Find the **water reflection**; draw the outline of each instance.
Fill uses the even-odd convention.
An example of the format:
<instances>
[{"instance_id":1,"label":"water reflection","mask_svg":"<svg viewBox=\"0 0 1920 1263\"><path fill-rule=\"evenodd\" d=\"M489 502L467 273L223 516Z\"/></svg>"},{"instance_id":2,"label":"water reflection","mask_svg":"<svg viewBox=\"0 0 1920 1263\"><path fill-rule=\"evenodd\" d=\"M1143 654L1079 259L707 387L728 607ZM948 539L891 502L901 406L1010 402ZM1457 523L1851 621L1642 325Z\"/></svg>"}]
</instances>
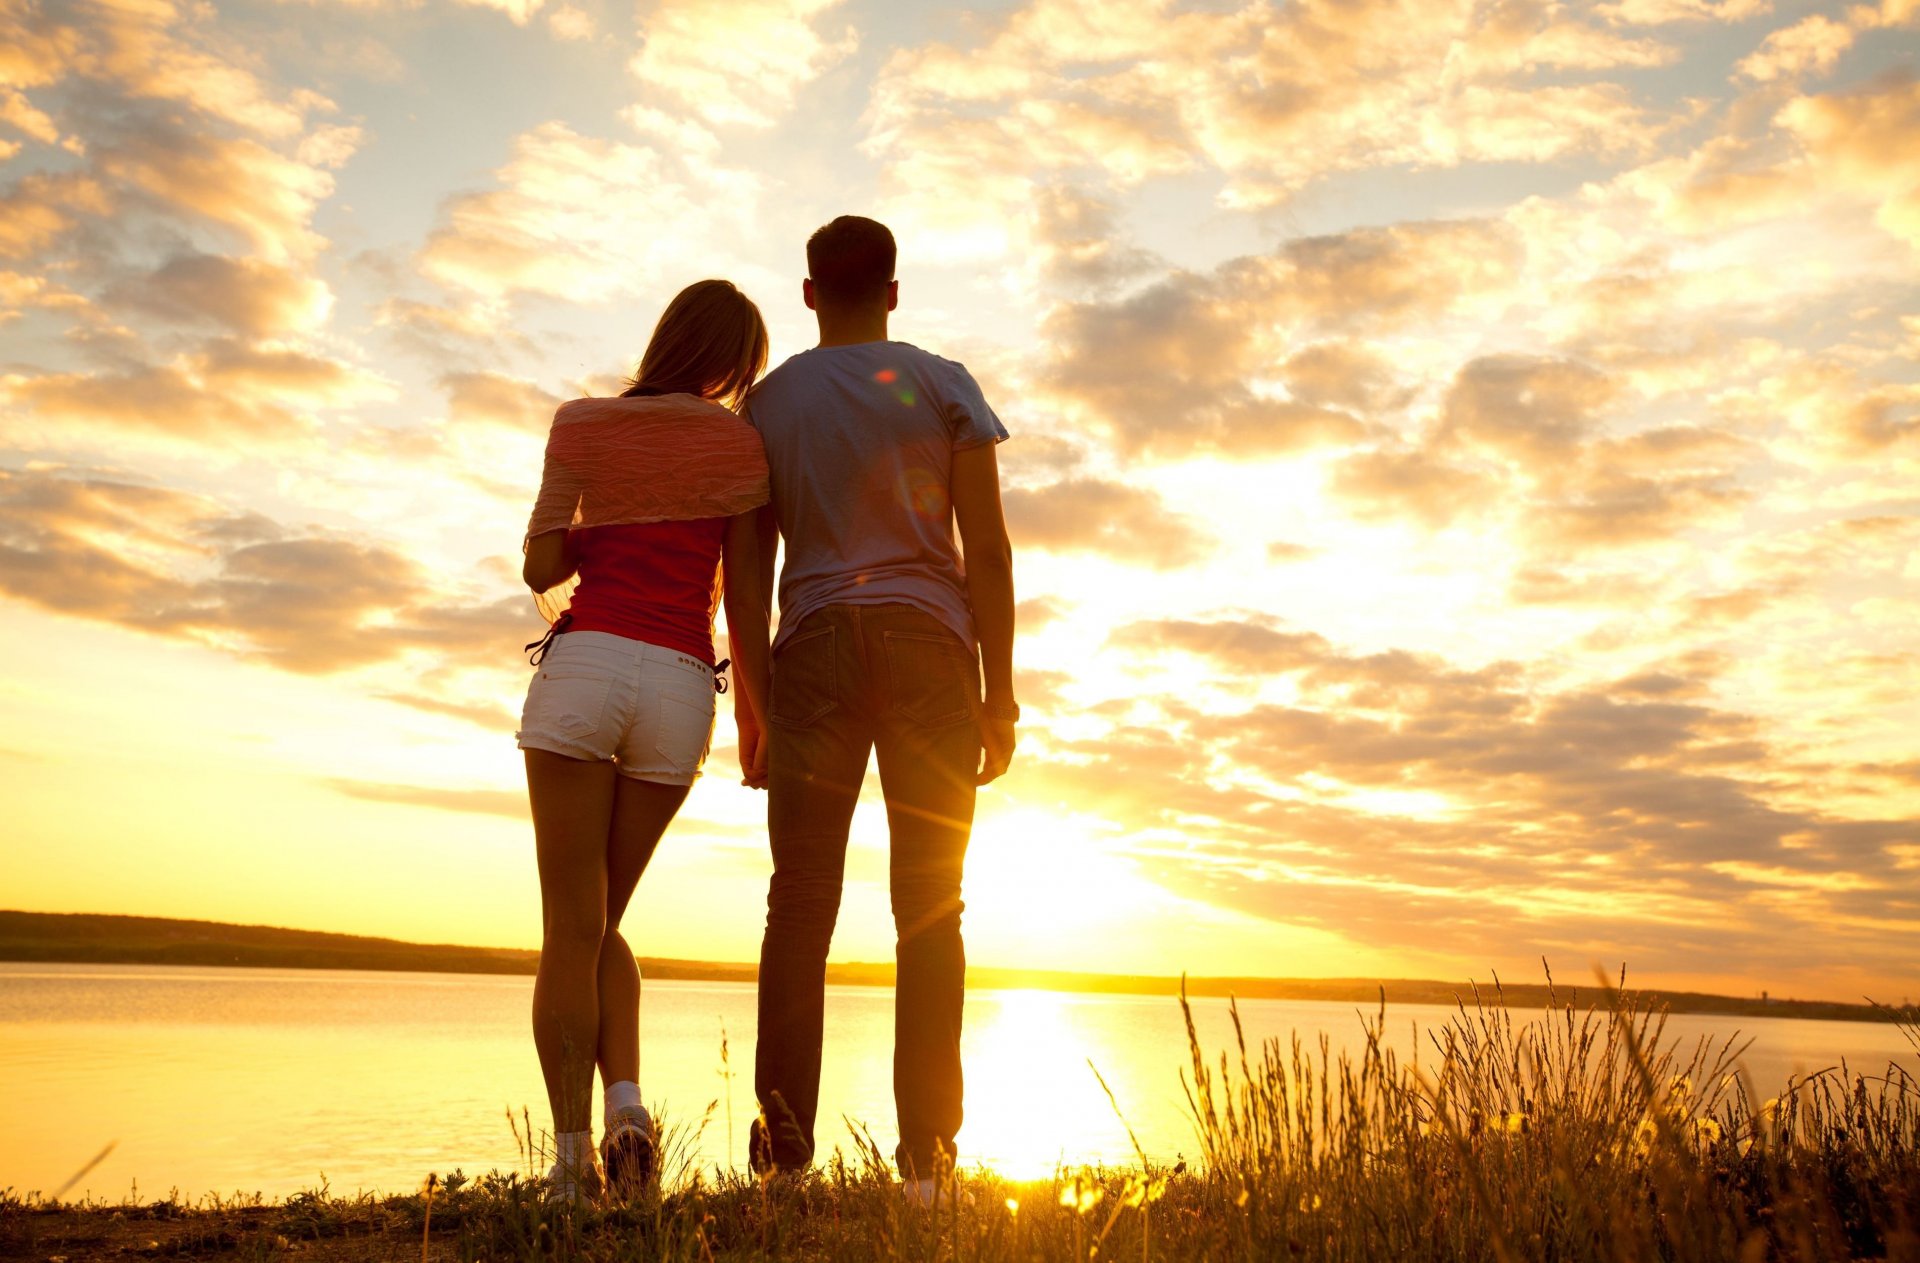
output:
<instances>
[{"instance_id":1,"label":"water reflection","mask_svg":"<svg viewBox=\"0 0 1920 1263\"><path fill-rule=\"evenodd\" d=\"M328 1182L335 1191L412 1189L427 1171L510 1169L521 1161L506 1115L527 1106L539 1126L543 1094L526 1024L531 979L333 972L0 964L0 1188L52 1191L111 1140L117 1148L77 1189L117 1200L138 1183L142 1197L256 1190L278 1196ZM1044 1177L1058 1164L1130 1163L1133 1144L1088 1063L1099 1068L1140 1142L1157 1161L1195 1152L1180 1077L1189 1053L1173 999L1017 991L970 993L964 1047L968 1117L959 1137L964 1164L986 1163L1013 1177ZM694 1151L701 1165L740 1163L752 1109L753 988L739 984L650 983L643 1002L643 1093L689 1125L711 1112ZM865 1124L884 1149L892 1148L892 993L882 989L830 987L820 1135L824 1147L847 1142L840 1118ZM1674 1038L1757 1036L1745 1063L1762 1095L1774 1093L1789 1074L1846 1061L1869 1070L1913 1055L1891 1025L1678 1016L1667 1031ZM1325 1035L1334 1054L1362 1043L1360 1018L1351 1005L1256 1001L1240 1006L1249 1038ZM1444 1022L1450 1010L1406 1006L1389 1014L1388 1036L1404 1057L1416 1051L1415 1022ZM1234 1038L1225 1001L1196 1001L1195 1018L1203 1046L1218 1052ZM720 1058L724 1029L732 1066Z\"/></svg>"}]
</instances>

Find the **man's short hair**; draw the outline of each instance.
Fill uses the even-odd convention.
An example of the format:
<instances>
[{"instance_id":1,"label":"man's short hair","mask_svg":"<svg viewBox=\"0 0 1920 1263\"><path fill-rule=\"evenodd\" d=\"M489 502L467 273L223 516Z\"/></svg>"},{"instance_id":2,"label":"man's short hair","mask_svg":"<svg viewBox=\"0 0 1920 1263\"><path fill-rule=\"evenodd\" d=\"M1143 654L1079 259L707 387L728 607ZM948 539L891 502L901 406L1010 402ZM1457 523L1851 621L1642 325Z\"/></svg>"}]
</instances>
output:
<instances>
[{"instance_id":1,"label":"man's short hair","mask_svg":"<svg viewBox=\"0 0 1920 1263\"><path fill-rule=\"evenodd\" d=\"M897 253L894 237L886 226L869 218L843 214L817 230L808 240L806 252L810 277L817 293L834 302L865 302L879 297L894 278Z\"/></svg>"}]
</instances>

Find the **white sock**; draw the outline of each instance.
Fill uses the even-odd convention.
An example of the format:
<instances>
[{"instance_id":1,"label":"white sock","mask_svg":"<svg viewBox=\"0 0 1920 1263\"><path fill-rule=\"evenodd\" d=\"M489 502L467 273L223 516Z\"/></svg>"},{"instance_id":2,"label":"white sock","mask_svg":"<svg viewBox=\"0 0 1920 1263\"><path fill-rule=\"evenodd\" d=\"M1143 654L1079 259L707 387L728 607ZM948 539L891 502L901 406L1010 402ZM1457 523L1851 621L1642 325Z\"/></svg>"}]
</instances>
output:
<instances>
[{"instance_id":1,"label":"white sock","mask_svg":"<svg viewBox=\"0 0 1920 1263\"><path fill-rule=\"evenodd\" d=\"M555 1161L564 1169L576 1172L584 1172L592 1166L594 1151L591 1130L583 1130L578 1132L560 1133L555 1137Z\"/></svg>"},{"instance_id":2,"label":"white sock","mask_svg":"<svg viewBox=\"0 0 1920 1263\"><path fill-rule=\"evenodd\" d=\"M635 1081L627 1080L607 1084L605 1096L605 1116L609 1123L619 1115L636 1113L644 1116L646 1112L642 1103L639 1087Z\"/></svg>"}]
</instances>

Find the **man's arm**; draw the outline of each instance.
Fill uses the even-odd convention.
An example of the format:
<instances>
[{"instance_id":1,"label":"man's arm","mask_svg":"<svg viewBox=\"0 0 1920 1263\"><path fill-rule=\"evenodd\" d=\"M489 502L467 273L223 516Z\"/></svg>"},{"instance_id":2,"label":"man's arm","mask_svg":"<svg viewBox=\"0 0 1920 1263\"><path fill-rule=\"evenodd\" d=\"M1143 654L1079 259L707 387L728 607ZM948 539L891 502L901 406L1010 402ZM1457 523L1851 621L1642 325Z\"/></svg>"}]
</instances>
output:
<instances>
[{"instance_id":1,"label":"man's arm","mask_svg":"<svg viewBox=\"0 0 1920 1263\"><path fill-rule=\"evenodd\" d=\"M1015 706L1012 659L1015 630L1015 606L1011 548L1006 530L998 480L996 443L988 442L954 452L951 496L964 554L968 594L980 647L987 706L1010 709ZM984 758L977 783L983 785L1001 776L1010 764L1016 743L1015 721L983 714L980 723Z\"/></svg>"}]
</instances>

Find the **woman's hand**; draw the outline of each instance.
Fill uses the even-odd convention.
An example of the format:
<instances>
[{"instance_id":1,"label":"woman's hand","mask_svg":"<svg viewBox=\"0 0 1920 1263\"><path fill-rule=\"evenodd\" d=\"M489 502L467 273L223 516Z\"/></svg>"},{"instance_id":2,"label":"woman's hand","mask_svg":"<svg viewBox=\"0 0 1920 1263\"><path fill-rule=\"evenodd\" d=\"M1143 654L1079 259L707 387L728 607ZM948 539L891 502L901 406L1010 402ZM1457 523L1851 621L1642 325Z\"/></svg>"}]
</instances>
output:
<instances>
[{"instance_id":1,"label":"woman's hand","mask_svg":"<svg viewBox=\"0 0 1920 1263\"><path fill-rule=\"evenodd\" d=\"M742 698L735 706L735 717L738 734L739 754L743 775L741 784L752 788L765 789L767 785L767 734L750 706Z\"/></svg>"}]
</instances>

